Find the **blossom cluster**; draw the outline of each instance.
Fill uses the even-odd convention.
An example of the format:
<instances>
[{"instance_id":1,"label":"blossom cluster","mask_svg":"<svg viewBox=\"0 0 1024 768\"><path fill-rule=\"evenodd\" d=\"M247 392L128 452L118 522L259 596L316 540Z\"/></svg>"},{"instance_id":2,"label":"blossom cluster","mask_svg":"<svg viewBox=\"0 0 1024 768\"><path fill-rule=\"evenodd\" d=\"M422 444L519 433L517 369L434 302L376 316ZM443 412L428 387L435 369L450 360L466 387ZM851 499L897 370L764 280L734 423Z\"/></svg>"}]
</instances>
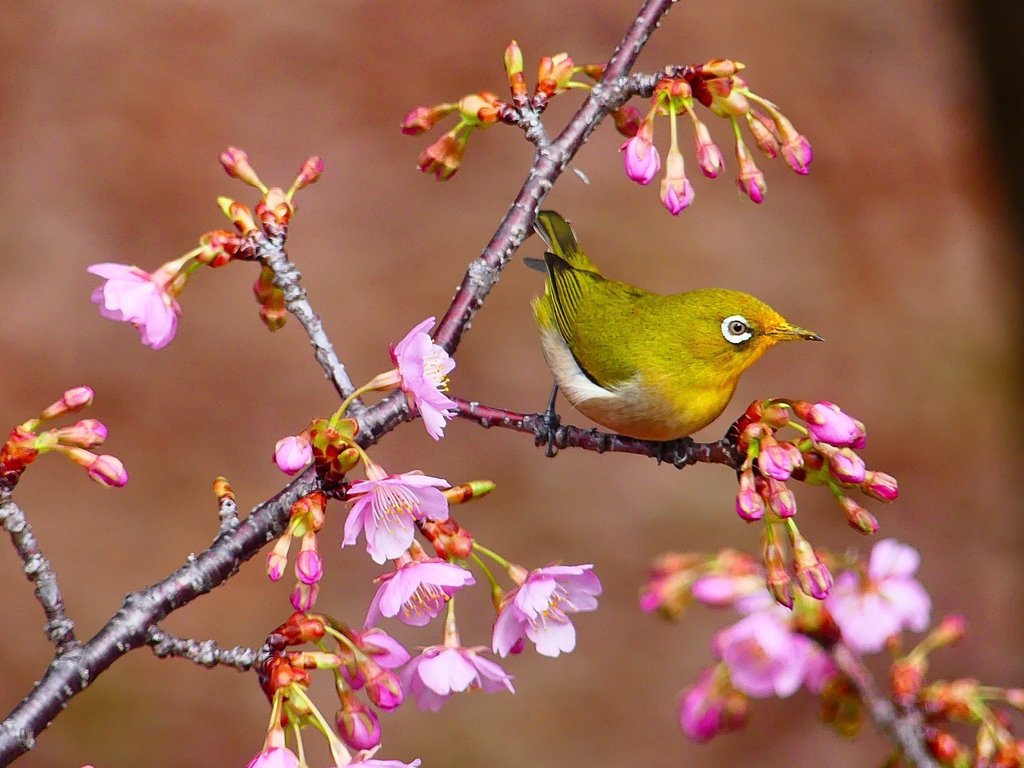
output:
<instances>
[{"instance_id":1,"label":"blossom cluster","mask_svg":"<svg viewBox=\"0 0 1024 768\"><path fill-rule=\"evenodd\" d=\"M764 559L769 590L778 603L793 607L793 580L805 594L820 600L828 595L833 583L831 572L800 532L794 519L797 509L795 493L786 485L790 480L829 487L842 508L850 525L861 533L870 534L877 530L877 520L847 493L855 488L878 501L889 502L898 496L897 480L882 472L869 470L855 450L865 447L866 433L865 426L828 401L809 402L777 399L753 402L736 424L737 446L745 456L740 472L735 508L738 515L747 522L760 521L764 523ZM787 568L782 537L776 530L781 529L792 554L792 566ZM788 428L797 434L794 439L780 439L778 432Z\"/></svg>"},{"instance_id":2,"label":"blossom cluster","mask_svg":"<svg viewBox=\"0 0 1024 768\"><path fill-rule=\"evenodd\" d=\"M90 451L106 441L108 434L106 426L96 419L82 419L70 427L54 428L39 432L43 423L82 410L93 403L94 391L85 385L67 390L60 399L46 408L35 418L15 427L0 449L0 481L13 488L26 468L41 454L52 451L62 454L77 465L85 469L91 479L106 487L122 487L128 482L128 475L122 462L112 455L98 455Z\"/></svg>"},{"instance_id":3,"label":"blossom cluster","mask_svg":"<svg viewBox=\"0 0 1024 768\"><path fill-rule=\"evenodd\" d=\"M142 343L155 350L163 348L174 339L182 310L177 300L190 278L202 266L218 268L236 260L249 261L257 259L251 236L257 231L257 220L268 235L286 230L294 209L292 198L297 191L317 181L323 170L322 160L314 156L306 159L288 192L264 185L249 163L247 153L230 146L220 157L220 162L228 174L260 190L264 197L253 211L241 203L226 197L218 198L218 205L235 227L235 231L213 230L201 235L198 247L166 263L151 273L133 265L114 263L101 263L90 266L87 271L102 278L105 282L94 290L91 299L105 318L131 324L139 330ZM273 272L265 264L254 286L254 293L260 305L260 317L272 331L283 326L286 315L283 293L273 282Z\"/></svg>"},{"instance_id":4,"label":"blossom cluster","mask_svg":"<svg viewBox=\"0 0 1024 768\"><path fill-rule=\"evenodd\" d=\"M286 530L268 553L266 569L272 581L283 577L295 539L300 542L294 568L296 582L290 596L295 615L270 636L275 651L261 670L261 680L273 706L265 745L253 765L270 766L276 760L303 762L301 746L297 759L285 746L282 735L285 722L316 723L329 742L337 765L369 761L382 740L379 714L399 707L408 692L421 710L438 711L452 695L469 690L514 692L512 676L485 654L489 651L502 658L521 652L529 640L541 655L556 657L575 648L576 634L570 615L596 609L601 586L590 565L551 565L530 571L482 545L451 516L449 507L483 497L495 488L490 481L474 481L453 487L444 479L413 471L391 473L369 457L358 441L359 423L345 415L354 399L369 392L400 389L433 438L440 439L456 405L445 393L455 362L428 334L435 318L427 318L390 349L394 368L378 375L352 393L329 419L314 419L304 432L278 440L273 457L280 470L293 475L312 462L322 488L294 502ZM349 503L341 546L354 546L363 538L366 551L377 565L392 561L394 569L382 574L359 631L313 612L324 570L317 538L325 525L328 500L333 496ZM462 644L454 606L457 593L477 582L467 564L474 563L488 580L496 613L490 647ZM414 657L377 625L392 618L411 626L424 627L443 614L441 643L422 647ZM332 727L307 696L311 669L333 669L340 707ZM505 591L481 555L503 568L514 586ZM311 641L318 645L319 651L288 650ZM348 479L348 474L361 465L365 479ZM332 640L337 647L325 651L324 640ZM370 704L357 697L363 689Z\"/></svg>"},{"instance_id":5,"label":"blossom cluster","mask_svg":"<svg viewBox=\"0 0 1024 768\"><path fill-rule=\"evenodd\" d=\"M788 697L803 687L822 701L822 718L844 736L856 735L861 723L864 705L855 680L849 677L841 661L844 652L858 658L888 649L894 657L890 671L893 704L901 708L915 707L923 713L925 744L942 766L1020 766L1024 753L1024 741L1015 739L1008 717L993 704L1024 708L1024 690L987 687L972 679L925 683L929 654L963 638L967 627L962 616L948 616L907 653L900 652L902 632L924 632L930 623L931 598L915 577L921 558L915 549L890 538L876 543L866 564L849 555L821 554L839 574L834 587L823 602L797 592L792 610L776 603L766 587L768 575L754 558L731 549L712 556L674 553L662 556L651 569L651 579L641 592L640 609L676 618L693 601L715 609L732 608L743 618L717 632L711 644L716 663L703 671L696 682L680 694L678 713L681 730L691 739L702 744L721 734L741 729L748 721L752 699ZM951 723L967 723L979 729L973 753L948 729Z\"/></svg>"},{"instance_id":6,"label":"blossom cluster","mask_svg":"<svg viewBox=\"0 0 1024 768\"><path fill-rule=\"evenodd\" d=\"M665 75L655 86L650 108L645 117L633 107L625 107L628 115L616 120L617 128L629 137L622 147L625 171L630 179L642 185L648 185L662 168L661 156L653 143L655 116L668 115L671 141L660 191L661 203L675 216L691 204L695 195L693 186L685 174L683 156L678 145L677 116L684 113L690 118L694 130L697 164L707 178L716 178L724 168L723 153L695 111L695 102L702 104L716 116L730 121L735 140L735 153L739 170L737 181L740 191L756 203L763 202L767 187L763 173L757 166L740 130L740 119L745 122L759 150L770 159L782 154L788 165L799 174L807 175L812 157L811 145L774 103L752 92L745 81L738 73L745 68L741 62L717 58L706 63L682 68L679 76Z\"/></svg>"}]
</instances>

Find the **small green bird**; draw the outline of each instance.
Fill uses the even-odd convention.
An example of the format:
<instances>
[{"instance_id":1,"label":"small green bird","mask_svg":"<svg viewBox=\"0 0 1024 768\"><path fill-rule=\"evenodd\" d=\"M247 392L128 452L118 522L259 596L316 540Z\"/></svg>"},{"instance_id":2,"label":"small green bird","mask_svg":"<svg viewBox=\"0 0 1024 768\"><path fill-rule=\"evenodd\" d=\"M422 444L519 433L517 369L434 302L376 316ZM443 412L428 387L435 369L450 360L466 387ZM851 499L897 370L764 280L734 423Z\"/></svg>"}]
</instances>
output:
<instances>
[{"instance_id":1,"label":"small green bird","mask_svg":"<svg viewBox=\"0 0 1024 768\"><path fill-rule=\"evenodd\" d=\"M542 261L528 258L527 265L547 273L545 293L532 301L546 361L566 399L580 412L604 427L635 438L663 441L690 435L715 420L730 402L741 374L777 343L789 340L823 340L815 333L792 325L761 301L745 293L722 289L705 289L665 296L605 278L582 251L568 222L555 212L542 210L534 227L549 248Z\"/></svg>"}]
</instances>

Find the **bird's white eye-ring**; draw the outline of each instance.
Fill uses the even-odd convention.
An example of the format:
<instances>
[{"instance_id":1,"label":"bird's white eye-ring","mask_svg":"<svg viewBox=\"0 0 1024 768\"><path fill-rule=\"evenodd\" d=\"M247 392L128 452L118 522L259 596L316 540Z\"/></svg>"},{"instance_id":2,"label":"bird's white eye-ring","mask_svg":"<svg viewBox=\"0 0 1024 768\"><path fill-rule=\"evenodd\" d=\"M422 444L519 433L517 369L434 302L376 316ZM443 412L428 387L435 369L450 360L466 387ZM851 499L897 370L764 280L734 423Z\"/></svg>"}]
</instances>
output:
<instances>
[{"instance_id":1,"label":"bird's white eye-ring","mask_svg":"<svg viewBox=\"0 0 1024 768\"><path fill-rule=\"evenodd\" d=\"M722 321L721 328L722 333L725 339L731 343L735 344L739 344L748 340L752 337L752 332L748 321L742 315L734 315L726 318Z\"/></svg>"}]
</instances>

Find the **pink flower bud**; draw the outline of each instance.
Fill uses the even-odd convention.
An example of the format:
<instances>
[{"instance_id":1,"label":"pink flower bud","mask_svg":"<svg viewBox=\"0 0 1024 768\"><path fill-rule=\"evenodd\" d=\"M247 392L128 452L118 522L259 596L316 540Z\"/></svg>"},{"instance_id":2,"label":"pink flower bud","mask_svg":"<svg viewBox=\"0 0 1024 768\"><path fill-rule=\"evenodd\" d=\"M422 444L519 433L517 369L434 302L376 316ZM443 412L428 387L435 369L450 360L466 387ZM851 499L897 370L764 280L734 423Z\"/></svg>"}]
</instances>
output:
<instances>
[{"instance_id":1,"label":"pink flower bud","mask_svg":"<svg viewBox=\"0 0 1024 768\"><path fill-rule=\"evenodd\" d=\"M289 197L297 191L317 182L320 178L324 169L324 164L320 157L314 155L306 159L301 168L293 183L289 193Z\"/></svg>"},{"instance_id":2,"label":"pink flower bud","mask_svg":"<svg viewBox=\"0 0 1024 768\"><path fill-rule=\"evenodd\" d=\"M873 534L877 532L878 526L877 520L865 509L855 501L849 497L845 496L841 496L839 500L850 526L859 532L869 535Z\"/></svg>"},{"instance_id":3,"label":"pink flower bud","mask_svg":"<svg viewBox=\"0 0 1024 768\"><path fill-rule=\"evenodd\" d=\"M128 481L128 475L121 461L111 455L101 455L96 457L87 470L90 478L102 485L110 487L123 487Z\"/></svg>"},{"instance_id":4,"label":"pink flower bud","mask_svg":"<svg viewBox=\"0 0 1024 768\"><path fill-rule=\"evenodd\" d=\"M882 472L868 471L860 487L864 493L880 501L886 502L890 502L897 498L898 494L898 485L896 479Z\"/></svg>"},{"instance_id":5,"label":"pink flower bud","mask_svg":"<svg viewBox=\"0 0 1024 768\"><path fill-rule=\"evenodd\" d=\"M432 174L440 181L444 181L450 178L458 171L467 146L467 136L460 133L457 127L445 134L422 152L418 160L418 167L423 173Z\"/></svg>"},{"instance_id":6,"label":"pink flower bud","mask_svg":"<svg viewBox=\"0 0 1024 768\"><path fill-rule=\"evenodd\" d=\"M312 448L307 437L301 434L296 436L289 436L278 441L275 446L274 461L281 470L287 474L293 475L310 463L312 459Z\"/></svg>"},{"instance_id":7,"label":"pink flower bud","mask_svg":"<svg viewBox=\"0 0 1024 768\"><path fill-rule=\"evenodd\" d=\"M247 153L240 149L233 147L229 147L219 156L219 161L229 175L265 192L266 188L259 179L256 173L249 163Z\"/></svg>"},{"instance_id":8,"label":"pink flower bud","mask_svg":"<svg viewBox=\"0 0 1024 768\"><path fill-rule=\"evenodd\" d=\"M647 185L657 174L661 167L661 160L658 151L648 138L643 137L644 128L642 127L640 132L622 145L619 150L624 152L624 166L626 174L630 179L642 185Z\"/></svg>"},{"instance_id":9,"label":"pink flower bud","mask_svg":"<svg viewBox=\"0 0 1024 768\"><path fill-rule=\"evenodd\" d=\"M314 605L317 599L319 589L319 585L315 583L308 586L300 582L295 585L290 595L290 601L296 611L309 611Z\"/></svg>"},{"instance_id":10,"label":"pink flower bud","mask_svg":"<svg viewBox=\"0 0 1024 768\"><path fill-rule=\"evenodd\" d=\"M776 515L781 518L789 518L796 514L797 507L794 493L785 486L782 482L772 479L767 479L767 492L765 496L769 509Z\"/></svg>"},{"instance_id":11,"label":"pink flower bud","mask_svg":"<svg viewBox=\"0 0 1024 768\"><path fill-rule=\"evenodd\" d=\"M715 669L704 670L698 683L685 691L681 699L678 713L680 727L689 738L699 744L707 743L722 730L722 697L714 691Z\"/></svg>"},{"instance_id":12,"label":"pink flower bud","mask_svg":"<svg viewBox=\"0 0 1024 768\"><path fill-rule=\"evenodd\" d=\"M791 539L794 559L795 570L799 586L804 593L818 600L824 600L832 586L833 580L830 571L818 558L807 539L796 533Z\"/></svg>"},{"instance_id":13,"label":"pink flower bud","mask_svg":"<svg viewBox=\"0 0 1024 768\"><path fill-rule=\"evenodd\" d=\"M639 110L635 107L627 105L611 113L617 131L627 138L631 138L637 134L641 126L643 119Z\"/></svg>"},{"instance_id":14,"label":"pink flower bud","mask_svg":"<svg viewBox=\"0 0 1024 768\"><path fill-rule=\"evenodd\" d=\"M714 142L707 127L703 122L694 121L697 161L704 175L709 178L716 178L724 167L724 160L721 150Z\"/></svg>"},{"instance_id":15,"label":"pink flower bud","mask_svg":"<svg viewBox=\"0 0 1024 768\"><path fill-rule=\"evenodd\" d=\"M813 156L811 145L805 137L799 136L796 141L782 145L782 153L787 162L793 170L802 175L809 173L809 166Z\"/></svg>"},{"instance_id":16,"label":"pink flower bud","mask_svg":"<svg viewBox=\"0 0 1024 768\"><path fill-rule=\"evenodd\" d=\"M372 749L380 743L380 726L376 715L350 692L342 696L342 707L337 714L337 722L338 730L345 743L357 750L367 750Z\"/></svg>"},{"instance_id":17,"label":"pink flower bud","mask_svg":"<svg viewBox=\"0 0 1024 768\"><path fill-rule=\"evenodd\" d=\"M851 448L843 448L828 454L829 467L831 472L840 482L858 484L864 481L866 474L866 467L862 459Z\"/></svg>"},{"instance_id":18,"label":"pink flower bud","mask_svg":"<svg viewBox=\"0 0 1024 768\"><path fill-rule=\"evenodd\" d=\"M660 195L662 202L672 215L677 215L691 204L695 194L691 182L685 177L683 158L677 147L673 146L666 159L666 175L661 184Z\"/></svg>"},{"instance_id":19,"label":"pink flower bud","mask_svg":"<svg viewBox=\"0 0 1024 768\"><path fill-rule=\"evenodd\" d=\"M364 669L365 683L367 696L374 705L384 711L392 711L402 703L404 696L402 687L396 675L392 672L374 664L371 669Z\"/></svg>"},{"instance_id":20,"label":"pink flower bud","mask_svg":"<svg viewBox=\"0 0 1024 768\"><path fill-rule=\"evenodd\" d=\"M74 425L56 430L57 439L63 444L77 446L83 448L93 448L103 443L107 438L107 428L99 421L95 419L84 419Z\"/></svg>"},{"instance_id":21,"label":"pink flower bud","mask_svg":"<svg viewBox=\"0 0 1024 768\"><path fill-rule=\"evenodd\" d=\"M748 470L741 474L739 482L739 488L736 501L736 512L743 520L752 521L761 519L764 514L764 504L756 488L755 480L752 471Z\"/></svg>"},{"instance_id":22,"label":"pink flower bud","mask_svg":"<svg viewBox=\"0 0 1024 768\"><path fill-rule=\"evenodd\" d=\"M457 104L442 104L431 107L418 107L408 112L401 125L402 133L406 135L419 135L433 128L436 123L457 109Z\"/></svg>"},{"instance_id":23,"label":"pink flower bud","mask_svg":"<svg viewBox=\"0 0 1024 768\"><path fill-rule=\"evenodd\" d=\"M774 124L768 116L756 111L746 114L748 126L754 138L758 149L767 157L771 159L777 157L780 150L779 143L775 135Z\"/></svg>"},{"instance_id":24,"label":"pink flower bud","mask_svg":"<svg viewBox=\"0 0 1024 768\"><path fill-rule=\"evenodd\" d=\"M766 569L766 586L776 602L791 609L794 603L791 590L791 580L787 572L781 548L777 544L765 542L763 556Z\"/></svg>"},{"instance_id":25,"label":"pink flower bud","mask_svg":"<svg viewBox=\"0 0 1024 768\"><path fill-rule=\"evenodd\" d=\"M863 425L840 410L838 406L828 401L819 401L813 404L798 401L793 408L798 416L806 422L812 439L816 442L840 447L864 448L866 435Z\"/></svg>"},{"instance_id":26,"label":"pink flower bud","mask_svg":"<svg viewBox=\"0 0 1024 768\"><path fill-rule=\"evenodd\" d=\"M65 391L60 400L47 407L40 415L40 420L50 420L65 414L78 412L88 406L93 402L94 393L92 389L86 386L80 386Z\"/></svg>"},{"instance_id":27,"label":"pink flower bud","mask_svg":"<svg viewBox=\"0 0 1024 768\"><path fill-rule=\"evenodd\" d=\"M803 465L803 459L799 450L791 443L786 442L778 443L767 436L762 442L761 449L758 456L758 467L763 474L776 480L783 481L787 480L791 477L793 470Z\"/></svg>"},{"instance_id":28,"label":"pink flower bud","mask_svg":"<svg viewBox=\"0 0 1024 768\"><path fill-rule=\"evenodd\" d=\"M310 585L315 584L321 580L323 573L323 563L322 558L317 551L310 549L303 549L299 553L296 559L295 570L296 576L303 584Z\"/></svg>"},{"instance_id":29,"label":"pink flower bud","mask_svg":"<svg viewBox=\"0 0 1024 768\"><path fill-rule=\"evenodd\" d=\"M737 178L737 183L741 192L746 195L755 203L760 204L764 199L767 188L763 173L757 167L745 143L740 139L736 145L736 151L740 172Z\"/></svg>"}]
</instances>

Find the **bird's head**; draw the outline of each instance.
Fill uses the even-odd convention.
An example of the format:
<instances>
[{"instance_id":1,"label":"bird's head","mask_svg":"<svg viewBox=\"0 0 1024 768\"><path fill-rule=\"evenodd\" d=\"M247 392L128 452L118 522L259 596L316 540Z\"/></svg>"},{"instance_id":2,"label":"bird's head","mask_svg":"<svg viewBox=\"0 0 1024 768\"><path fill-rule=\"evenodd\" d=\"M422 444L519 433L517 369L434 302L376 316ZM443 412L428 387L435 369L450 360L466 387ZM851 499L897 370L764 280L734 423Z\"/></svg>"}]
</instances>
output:
<instances>
[{"instance_id":1,"label":"bird's head","mask_svg":"<svg viewBox=\"0 0 1024 768\"><path fill-rule=\"evenodd\" d=\"M824 341L821 337L811 331L791 324L770 307L751 295L736 291L721 289L706 289L689 294L697 309L695 321L699 324L699 355L719 373L730 377L739 375L762 356L769 348L783 341L794 340Z\"/></svg>"}]
</instances>

